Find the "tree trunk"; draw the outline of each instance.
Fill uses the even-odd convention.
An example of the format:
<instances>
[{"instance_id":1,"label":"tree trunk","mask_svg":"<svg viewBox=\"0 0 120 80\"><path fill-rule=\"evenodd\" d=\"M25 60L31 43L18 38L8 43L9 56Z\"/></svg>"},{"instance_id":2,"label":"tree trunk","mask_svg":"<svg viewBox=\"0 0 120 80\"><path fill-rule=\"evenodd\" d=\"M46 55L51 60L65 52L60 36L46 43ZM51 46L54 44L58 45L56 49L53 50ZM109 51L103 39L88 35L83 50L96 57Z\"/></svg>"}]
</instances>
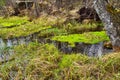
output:
<instances>
[{"instance_id":1,"label":"tree trunk","mask_svg":"<svg viewBox=\"0 0 120 80\"><path fill-rule=\"evenodd\" d=\"M108 7L109 5L108 1L107 3L106 0L95 0L93 1L94 3L94 7L100 18L104 24L105 26L105 28L109 37L111 41L113 46L113 50L116 51L120 51L120 13L115 12L115 10L112 10L110 7L110 11Z\"/></svg>"}]
</instances>

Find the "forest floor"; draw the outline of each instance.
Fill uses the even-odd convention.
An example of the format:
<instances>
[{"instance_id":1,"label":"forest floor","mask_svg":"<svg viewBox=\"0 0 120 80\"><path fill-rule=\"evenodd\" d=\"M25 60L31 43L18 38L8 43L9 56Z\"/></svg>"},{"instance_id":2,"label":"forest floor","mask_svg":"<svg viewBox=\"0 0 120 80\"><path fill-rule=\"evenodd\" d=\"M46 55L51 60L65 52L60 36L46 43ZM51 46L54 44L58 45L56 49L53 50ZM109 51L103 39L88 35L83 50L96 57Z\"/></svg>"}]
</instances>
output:
<instances>
[{"instance_id":1,"label":"forest floor","mask_svg":"<svg viewBox=\"0 0 120 80\"><path fill-rule=\"evenodd\" d=\"M42 44L44 43L40 43L36 40L32 41L26 45L27 44L21 44L14 46L12 46L12 50L14 51L14 55L11 55L9 60L4 62L0 62L0 78L4 80L11 80L9 79L18 80L119 80L120 78L120 65L119 63L120 59L119 55L120 53L115 53L109 54L99 57L91 57L81 54L74 53L74 52L70 54L66 54L57 49L53 44L48 43ZM15 38L26 37L34 34L39 38L49 39L54 41L67 42L72 46L73 44L77 42L81 42L89 44L93 44L98 43L104 41L109 41L109 39L105 32L104 27L103 29L103 24L99 22L87 23L82 24L72 20L69 22L63 22L66 21L62 18L56 18L52 16L50 16L50 18L45 17L39 18L38 19L31 22L28 21L28 17L11 17L6 19L0 18L0 37L4 40L13 39ZM8 47L2 50L5 55L8 51Z\"/></svg>"}]
</instances>

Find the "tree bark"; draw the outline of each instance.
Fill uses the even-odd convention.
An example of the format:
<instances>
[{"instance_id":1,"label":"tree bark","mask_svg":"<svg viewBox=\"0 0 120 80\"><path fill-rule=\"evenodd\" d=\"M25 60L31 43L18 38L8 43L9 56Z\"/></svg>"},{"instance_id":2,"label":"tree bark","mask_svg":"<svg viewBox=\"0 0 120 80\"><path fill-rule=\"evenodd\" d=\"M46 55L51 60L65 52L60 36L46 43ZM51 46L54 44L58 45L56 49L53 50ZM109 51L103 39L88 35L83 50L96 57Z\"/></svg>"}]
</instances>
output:
<instances>
[{"instance_id":1,"label":"tree bark","mask_svg":"<svg viewBox=\"0 0 120 80\"><path fill-rule=\"evenodd\" d=\"M116 51L120 51L120 13L116 13L114 10L111 12L109 11L107 7L109 4L109 3L104 0L95 0L93 1L94 3L94 7L100 18L104 24L105 25L105 29L111 41L113 46L113 50Z\"/></svg>"}]
</instances>

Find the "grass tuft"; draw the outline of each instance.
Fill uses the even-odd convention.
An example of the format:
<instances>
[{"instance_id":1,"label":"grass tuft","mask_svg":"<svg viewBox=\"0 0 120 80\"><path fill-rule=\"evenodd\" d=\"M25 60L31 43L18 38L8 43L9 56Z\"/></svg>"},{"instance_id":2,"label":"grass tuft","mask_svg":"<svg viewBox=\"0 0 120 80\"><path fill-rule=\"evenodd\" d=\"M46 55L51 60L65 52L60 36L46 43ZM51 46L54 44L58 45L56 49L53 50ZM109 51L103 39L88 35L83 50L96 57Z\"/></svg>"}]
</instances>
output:
<instances>
[{"instance_id":1,"label":"grass tuft","mask_svg":"<svg viewBox=\"0 0 120 80\"><path fill-rule=\"evenodd\" d=\"M115 53L104 56L101 58L94 58L88 57L84 55L80 54L64 54L58 51L53 45L48 44L42 45L44 44L35 43L31 43L28 45L21 45L14 47L15 53L12 57L13 58L15 58L11 61L9 61L3 64L0 64L0 77L4 80L11 79L11 78L19 80L19 79L36 80L40 80L38 79L45 80L71 80L69 79L78 80L82 79L85 80L105 80L109 79L118 80L120 77L119 78L120 67L120 63L119 65L120 60L119 53Z\"/></svg>"}]
</instances>

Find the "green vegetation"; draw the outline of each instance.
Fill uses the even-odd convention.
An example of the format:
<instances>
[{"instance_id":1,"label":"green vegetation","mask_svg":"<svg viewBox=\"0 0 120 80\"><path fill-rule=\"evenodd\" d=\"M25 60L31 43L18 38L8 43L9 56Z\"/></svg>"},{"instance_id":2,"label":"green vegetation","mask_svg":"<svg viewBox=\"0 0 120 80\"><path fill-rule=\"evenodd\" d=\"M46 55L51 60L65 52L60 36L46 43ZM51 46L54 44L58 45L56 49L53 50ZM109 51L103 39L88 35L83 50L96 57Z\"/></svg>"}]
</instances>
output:
<instances>
[{"instance_id":1,"label":"green vegetation","mask_svg":"<svg viewBox=\"0 0 120 80\"><path fill-rule=\"evenodd\" d=\"M55 1L49 0L33 0L33 6L31 1L27 0L20 0L23 2L14 2L17 0L0 0L0 57L0 80L120 80L120 52L114 52L108 55L107 52L112 52L112 48L119 50L119 45L116 46L116 44L112 46L114 42L110 42L108 37L104 29L103 21L94 21L99 20L97 15L94 9L88 7L85 11L78 11L80 7L84 9L82 4L83 0L53 0ZM113 14L104 14L111 17L110 21L107 21L108 24L113 21L113 25L114 25L113 30L106 28L109 32L108 33L108 34L116 30L116 37L113 32L113 39L115 37L119 38L120 33L119 33L120 13L120 9L118 8L115 0L110 0L106 2L108 0L99 0L98 4L94 7L99 7L104 9L103 11L99 11L107 13L105 10ZM76 44L75 42L88 43L82 46ZM99 6L100 2L104 5L102 2L105 2L106 8ZM101 42L102 42L105 41L101 46L95 44ZM101 54L103 51L103 56L98 56L95 54ZM76 21L81 21L83 17L84 19L80 24ZM94 57L90 56L87 54L92 54L96 56ZM92 1L88 2L84 1L90 5ZM30 35L36 35L32 37L26 37ZM83 12L82 16L76 15L82 13ZM116 39L116 43L119 43L119 40ZM37 37L37 39L34 40L34 37ZM103 14L102 17L106 17ZM19 17L23 15L25 17ZM80 17L81 19L76 19ZM82 49L85 47L84 51ZM12 16L17 15L19 16ZM25 5L24 2L25 1ZM117 36L118 33L118 37Z\"/></svg>"},{"instance_id":2,"label":"green vegetation","mask_svg":"<svg viewBox=\"0 0 120 80\"><path fill-rule=\"evenodd\" d=\"M5 4L5 0L1 0L0 2L0 6L4 6Z\"/></svg>"},{"instance_id":3,"label":"green vegetation","mask_svg":"<svg viewBox=\"0 0 120 80\"><path fill-rule=\"evenodd\" d=\"M117 79L119 80L120 68L119 59L120 61L119 53L112 54L106 55L101 58L94 58L90 57L80 54L73 53L69 54L65 54L59 51L54 45L48 44L41 44L37 42L33 42L26 45L21 45L13 46L14 54L10 56L9 60L6 62L0 62L0 77L4 80L10 80L8 79L13 78L16 80L25 80L23 79L30 80L100 80L113 79L113 80ZM55 40L63 42L68 42L72 44L76 42L81 42L93 44L102 41L109 40L109 39L104 31L89 32L89 31L93 31L103 27L101 26L104 26L100 23L85 24L81 24L74 22L62 23L62 21L57 21L57 19L53 19L53 20L45 18L40 18L31 22L28 22L26 17L21 18L17 17L10 17L12 18L5 19L4 20L8 21L4 23L4 28L0 27L0 36L4 39L12 38L16 37L27 36L31 34L37 33L37 36L40 37L50 38L53 40ZM6 47L3 51L7 54L8 48L6 50ZM12 25L12 26L16 25L13 27L7 28ZM0 20L2 25L2 23L2 17ZM25 22L27 24L22 24ZM78 33L82 33L83 34L78 34ZM15 20L17 19L18 21ZM72 33L77 33L75 34Z\"/></svg>"},{"instance_id":4,"label":"green vegetation","mask_svg":"<svg viewBox=\"0 0 120 80\"><path fill-rule=\"evenodd\" d=\"M28 22L28 18L26 17L14 17L6 18L0 17L0 28L6 28L20 25Z\"/></svg>"},{"instance_id":5,"label":"green vegetation","mask_svg":"<svg viewBox=\"0 0 120 80\"><path fill-rule=\"evenodd\" d=\"M42 22L39 18L39 20L31 22L29 22L23 25L15 26L17 27L8 28L4 28L0 29L0 36L4 39L12 38L16 37L25 36L36 33L37 32L41 32L39 31L51 28L51 25L44 20ZM16 24L18 22L16 22L13 20Z\"/></svg>"},{"instance_id":6,"label":"green vegetation","mask_svg":"<svg viewBox=\"0 0 120 80\"><path fill-rule=\"evenodd\" d=\"M46 29L40 32L38 36L42 37L46 37L59 35L66 35L67 33L67 31L63 29L55 28L49 28L51 29Z\"/></svg>"},{"instance_id":7,"label":"green vegetation","mask_svg":"<svg viewBox=\"0 0 120 80\"><path fill-rule=\"evenodd\" d=\"M66 31L62 29L60 30L57 28L49 29L55 26L54 25L58 22L56 20L58 19L52 19L54 20L48 19L45 17L40 18L31 22L26 21L29 19L26 17L12 17L3 19L1 16L0 21L0 25L4 25L5 26L0 26L0 35L3 39L14 38L14 37L27 36L31 34L33 34L37 32L41 33L38 35L41 36L45 36L53 33L55 36L56 32L57 34L59 33L66 32ZM16 26L14 27L9 27L11 26ZM22 24L25 23L27 24ZM42 31L44 32L41 32Z\"/></svg>"},{"instance_id":8,"label":"green vegetation","mask_svg":"<svg viewBox=\"0 0 120 80\"><path fill-rule=\"evenodd\" d=\"M74 21L69 22L65 24L61 24L65 21L64 20L55 18L52 18L48 19L47 17L43 17L39 18L38 19L33 21L34 22L30 22L26 21L29 19L26 17L12 17L3 19L1 16L0 21L0 36L5 39L12 38L16 37L25 36L36 33L37 32L39 32L38 36L41 37L46 37L58 35L75 33L81 33L87 31L93 31L97 29L102 28L102 24L100 23L84 24L80 24ZM27 24L24 24L25 23Z\"/></svg>"},{"instance_id":9,"label":"green vegetation","mask_svg":"<svg viewBox=\"0 0 120 80\"><path fill-rule=\"evenodd\" d=\"M15 53L11 58L12 58L12 60L0 65L0 77L4 80L10 79L10 77L11 77L17 80L25 80L23 79L32 80L72 80L95 80L118 80L120 79L119 74L120 76L120 63L119 65L120 58L119 53L115 53L107 55L99 59L98 58L94 58L88 57L84 55L78 54L63 54L57 50L58 49L53 46L55 45L45 44L45 45L37 43L31 43L28 45L21 45L14 47Z\"/></svg>"},{"instance_id":10,"label":"green vegetation","mask_svg":"<svg viewBox=\"0 0 120 80\"><path fill-rule=\"evenodd\" d=\"M77 23L77 22L73 20L73 21L66 23L68 24L63 24L62 27L70 33L81 33L91 31L102 31L103 29L103 24L100 22L95 22L83 24Z\"/></svg>"},{"instance_id":11,"label":"green vegetation","mask_svg":"<svg viewBox=\"0 0 120 80\"><path fill-rule=\"evenodd\" d=\"M108 36L106 35L105 31L100 31L102 32L88 32L81 34L74 34L63 36L54 36L52 39L52 40L64 42L74 43L77 42L81 42L93 44L103 41L109 40Z\"/></svg>"},{"instance_id":12,"label":"green vegetation","mask_svg":"<svg viewBox=\"0 0 120 80\"><path fill-rule=\"evenodd\" d=\"M36 32L38 32L45 29L50 28L52 27L50 26L46 26L39 24L36 23L35 25L32 21L32 23L28 23L24 25L20 25L20 26L8 29L0 29L0 36L5 39L10 38L18 37L23 36L27 36Z\"/></svg>"}]
</instances>

